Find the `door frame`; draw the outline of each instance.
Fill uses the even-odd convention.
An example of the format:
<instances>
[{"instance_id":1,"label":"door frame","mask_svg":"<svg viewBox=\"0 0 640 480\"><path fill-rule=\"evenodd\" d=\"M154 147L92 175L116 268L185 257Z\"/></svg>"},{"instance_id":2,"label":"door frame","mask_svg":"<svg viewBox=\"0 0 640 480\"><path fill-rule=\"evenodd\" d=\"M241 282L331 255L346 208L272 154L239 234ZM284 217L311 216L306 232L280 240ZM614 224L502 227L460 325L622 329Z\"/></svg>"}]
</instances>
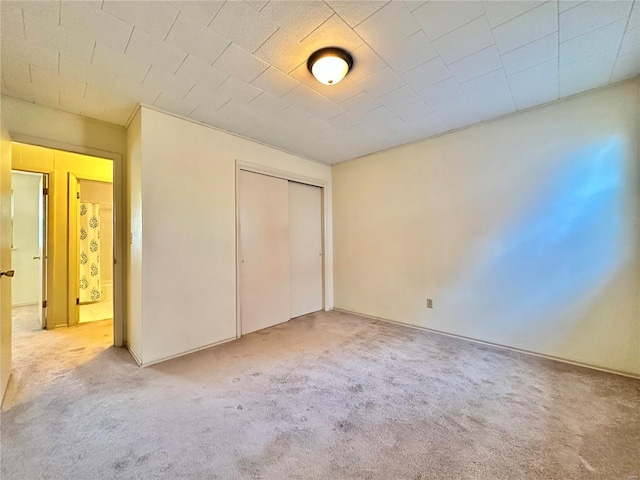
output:
<instances>
[{"instance_id":1,"label":"door frame","mask_svg":"<svg viewBox=\"0 0 640 480\"><path fill-rule=\"evenodd\" d=\"M126 341L125 317L126 295L126 257L125 242L128 235L127 218L125 214L126 198L126 186L125 171L122 154L114 152L56 141L37 137L9 132L11 136L11 142L20 143L79 154L92 156L113 161L113 207L114 223L113 230L114 256L113 289L114 314L113 325L113 346L124 346ZM52 173L43 171L37 173Z\"/></svg>"},{"instance_id":2,"label":"door frame","mask_svg":"<svg viewBox=\"0 0 640 480\"><path fill-rule=\"evenodd\" d=\"M327 224L327 202L326 187L328 182L322 179L300 175L287 171L278 169L263 165L236 159L235 186L236 197L235 202L236 230L236 340L242 336L241 321L242 317L241 302L242 283L241 272L241 261L240 254L241 250L240 219L240 172L245 171L264 175L321 188L322 250L323 261L322 266L322 309L326 311L328 303L327 296L329 289L327 273L329 269L328 258L326 251L329 241L326 237L329 230Z\"/></svg>"}]
</instances>

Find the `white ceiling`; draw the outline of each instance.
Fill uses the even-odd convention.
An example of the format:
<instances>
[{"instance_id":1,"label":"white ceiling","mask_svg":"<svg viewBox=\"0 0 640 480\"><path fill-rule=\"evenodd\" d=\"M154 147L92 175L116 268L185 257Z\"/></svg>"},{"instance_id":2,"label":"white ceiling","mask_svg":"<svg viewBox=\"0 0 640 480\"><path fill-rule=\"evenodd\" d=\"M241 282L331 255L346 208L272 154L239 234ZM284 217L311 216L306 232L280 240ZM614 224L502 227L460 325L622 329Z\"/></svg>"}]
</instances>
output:
<instances>
[{"instance_id":1,"label":"white ceiling","mask_svg":"<svg viewBox=\"0 0 640 480\"><path fill-rule=\"evenodd\" d=\"M434 135L640 75L640 0L576 1L261 1L1 1L2 94L125 126L139 102L236 133L315 160L334 163ZM305 66L311 52L326 46L340 46L352 52L355 64L351 73L338 85L325 86L314 80Z\"/></svg>"}]
</instances>

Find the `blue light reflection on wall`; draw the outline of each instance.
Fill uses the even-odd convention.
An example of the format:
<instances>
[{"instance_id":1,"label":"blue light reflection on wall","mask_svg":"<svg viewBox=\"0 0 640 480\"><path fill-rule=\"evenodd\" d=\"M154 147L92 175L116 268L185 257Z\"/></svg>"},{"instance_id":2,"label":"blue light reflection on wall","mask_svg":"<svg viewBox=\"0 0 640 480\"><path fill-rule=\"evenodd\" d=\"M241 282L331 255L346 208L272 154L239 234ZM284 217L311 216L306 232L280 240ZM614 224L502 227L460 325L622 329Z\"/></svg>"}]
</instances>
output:
<instances>
[{"instance_id":1,"label":"blue light reflection on wall","mask_svg":"<svg viewBox=\"0 0 640 480\"><path fill-rule=\"evenodd\" d=\"M619 139L611 139L580 150L563 160L560 166L537 191L536 196L528 205L508 226L484 239L474 255L475 261L456 285L450 285L449 292L462 300L465 296L477 308L484 310L511 331L526 330L531 327L531 322L543 322L547 314L588 301L612 278L626 255L622 242L623 226L622 200L624 185L624 166L623 148Z\"/></svg>"}]
</instances>

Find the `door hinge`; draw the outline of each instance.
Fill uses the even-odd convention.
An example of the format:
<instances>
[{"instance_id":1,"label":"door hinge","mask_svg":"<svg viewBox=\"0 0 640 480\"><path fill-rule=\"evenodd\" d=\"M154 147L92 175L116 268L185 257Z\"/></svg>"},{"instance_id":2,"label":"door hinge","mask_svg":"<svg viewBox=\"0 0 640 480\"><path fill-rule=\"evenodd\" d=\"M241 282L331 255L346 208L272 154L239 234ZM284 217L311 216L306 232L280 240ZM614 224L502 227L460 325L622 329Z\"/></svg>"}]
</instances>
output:
<instances>
[{"instance_id":1,"label":"door hinge","mask_svg":"<svg viewBox=\"0 0 640 480\"><path fill-rule=\"evenodd\" d=\"M76 305L79 305L80 301L79 303L79 298L76 298Z\"/></svg>"},{"instance_id":2,"label":"door hinge","mask_svg":"<svg viewBox=\"0 0 640 480\"><path fill-rule=\"evenodd\" d=\"M47 308L47 302L45 299L42 303L42 308Z\"/></svg>"},{"instance_id":3,"label":"door hinge","mask_svg":"<svg viewBox=\"0 0 640 480\"><path fill-rule=\"evenodd\" d=\"M76 198L79 199L80 199L80 192L76 192Z\"/></svg>"},{"instance_id":4,"label":"door hinge","mask_svg":"<svg viewBox=\"0 0 640 480\"><path fill-rule=\"evenodd\" d=\"M44 187L43 190L43 195L45 196L49 194L49 189L46 187Z\"/></svg>"}]
</instances>

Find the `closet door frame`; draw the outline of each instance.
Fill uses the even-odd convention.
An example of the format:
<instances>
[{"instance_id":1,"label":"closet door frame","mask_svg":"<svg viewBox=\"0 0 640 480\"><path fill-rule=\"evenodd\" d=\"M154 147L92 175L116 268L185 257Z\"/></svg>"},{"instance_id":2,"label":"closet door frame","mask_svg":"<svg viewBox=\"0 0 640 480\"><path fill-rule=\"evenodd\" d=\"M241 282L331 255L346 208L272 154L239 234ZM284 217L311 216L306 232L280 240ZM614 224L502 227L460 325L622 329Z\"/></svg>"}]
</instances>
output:
<instances>
[{"instance_id":1,"label":"closet door frame","mask_svg":"<svg viewBox=\"0 0 640 480\"><path fill-rule=\"evenodd\" d=\"M328 239L326 238L327 226L326 205L327 201L326 194L326 181L321 179L294 174L290 172L269 167L254 163L236 159L235 192L236 190L236 338L240 338L242 330L241 326L242 312L241 306L242 304L242 291L241 260L240 255L241 249L240 200L241 196L240 181L240 172L245 171L264 175L321 188L322 242L322 254L323 258L322 267L322 309L326 311L327 276L326 278L327 264L326 246Z\"/></svg>"}]
</instances>

